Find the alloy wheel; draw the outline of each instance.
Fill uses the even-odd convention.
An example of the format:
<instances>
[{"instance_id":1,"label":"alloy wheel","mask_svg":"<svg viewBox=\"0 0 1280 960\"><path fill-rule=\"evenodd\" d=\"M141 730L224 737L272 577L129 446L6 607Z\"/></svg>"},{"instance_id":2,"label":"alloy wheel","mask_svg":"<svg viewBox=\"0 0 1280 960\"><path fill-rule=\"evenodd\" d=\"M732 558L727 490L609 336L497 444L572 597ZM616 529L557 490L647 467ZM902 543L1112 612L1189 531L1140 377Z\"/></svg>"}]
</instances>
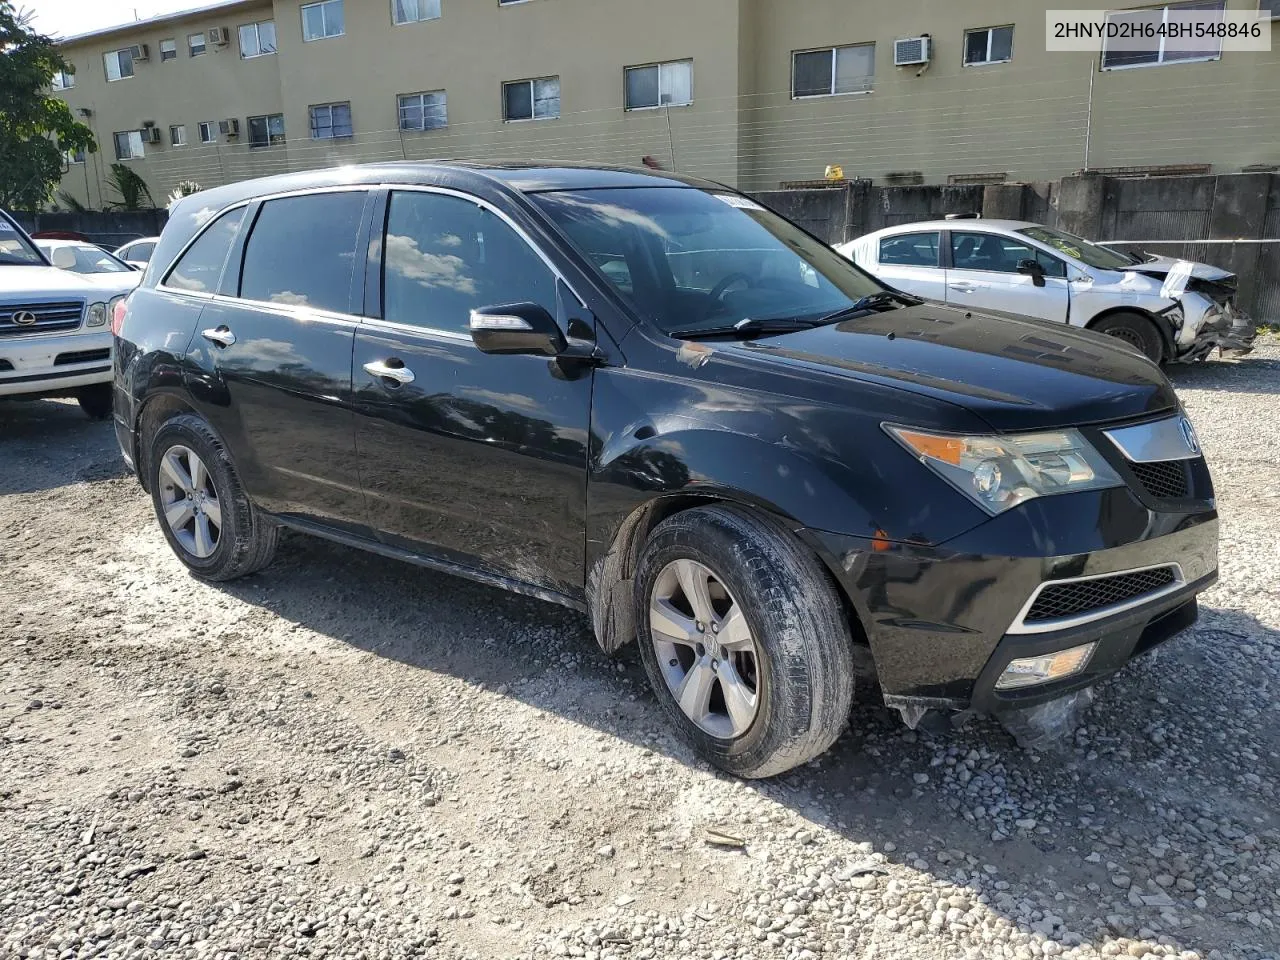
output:
<instances>
[{"instance_id":1,"label":"alloy wheel","mask_svg":"<svg viewBox=\"0 0 1280 960\"><path fill-rule=\"evenodd\" d=\"M205 559L213 554L219 543L222 527L221 507L211 474L196 453L186 446L174 445L165 452L160 463L160 500L166 523L183 549L198 559Z\"/></svg>"},{"instance_id":2,"label":"alloy wheel","mask_svg":"<svg viewBox=\"0 0 1280 960\"><path fill-rule=\"evenodd\" d=\"M681 559L668 564L656 578L648 609L651 638L665 682L682 711L699 729L716 738L730 740L744 735L755 720L760 701L760 652L740 606L715 572L697 560Z\"/></svg>"}]
</instances>

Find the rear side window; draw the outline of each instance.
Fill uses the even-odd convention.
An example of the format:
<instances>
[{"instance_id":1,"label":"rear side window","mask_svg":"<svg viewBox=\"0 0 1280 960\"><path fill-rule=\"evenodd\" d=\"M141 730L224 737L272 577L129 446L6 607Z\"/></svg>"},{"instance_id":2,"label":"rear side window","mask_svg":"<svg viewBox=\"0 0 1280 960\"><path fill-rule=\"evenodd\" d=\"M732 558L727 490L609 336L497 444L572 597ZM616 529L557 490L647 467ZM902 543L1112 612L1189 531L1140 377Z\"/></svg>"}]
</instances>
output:
<instances>
[{"instance_id":1,"label":"rear side window","mask_svg":"<svg viewBox=\"0 0 1280 960\"><path fill-rule=\"evenodd\" d=\"M148 262L154 251L155 246L154 242L148 241L131 246L126 251L126 259L138 262Z\"/></svg>"},{"instance_id":2,"label":"rear side window","mask_svg":"<svg viewBox=\"0 0 1280 960\"><path fill-rule=\"evenodd\" d=\"M206 229L178 260L165 281L165 285L182 290L211 293L217 290L227 256L245 212L245 207L240 207L225 213Z\"/></svg>"},{"instance_id":3,"label":"rear side window","mask_svg":"<svg viewBox=\"0 0 1280 960\"><path fill-rule=\"evenodd\" d=\"M458 197L433 193L393 192L386 227L384 297L384 315L386 320L453 332L468 333L470 312L473 308L519 302L535 302L556 315L556 280L552 271L522 237L497 215L473 202Z\"/></svg>"},{"instance_id":4,"label":"rear side window","mask_svg":"<svg viewBox=\"0 0 1280 960\"><path fill-rule=\"evenodd\" d=\"M304 306L340 313L350 313L351 287L358 235L366 197L363 191L316 194L283 198L264 203L247 242L240 288L241 298L274 303Z\"/></svg>"},{"instance_id":5,"label":"rear side window","mask_svg":"<svg viewBox=\"0 0 1280 960\"><path fill-rule=\"evenodd\" d=\"M880 242L880 253L879 260L881 264L939 267L939 232L922 232L883 238Z\"/></svg>"}]
</instances>

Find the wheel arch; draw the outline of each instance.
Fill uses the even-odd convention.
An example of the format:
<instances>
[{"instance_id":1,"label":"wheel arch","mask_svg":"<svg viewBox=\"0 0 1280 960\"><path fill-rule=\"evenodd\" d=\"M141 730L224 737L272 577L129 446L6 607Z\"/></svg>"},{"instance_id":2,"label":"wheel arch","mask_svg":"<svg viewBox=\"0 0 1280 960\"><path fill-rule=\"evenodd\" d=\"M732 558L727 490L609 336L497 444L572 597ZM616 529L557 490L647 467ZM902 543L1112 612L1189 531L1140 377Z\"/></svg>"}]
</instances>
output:
<instances>
[{"instance_id":1,"label":"wheel arch","mask_svg":"<svg viewBox=\"0 0 1280 960\"><path fill-rule=\"evenodd\" d=\"M184 397L173 391L162 391L150 395L140 407L133 426L134 448L134 462L137 466L138 478L144 490L150 493L149 479L150 473L149 450L151 438L165 422L183 414L199 415L194 406Z\"/></svg>"},{"instance_id":2,"label":"wheel arch","mask_svg":"<svg viewBox=\"0 0 1280 960\"><path fill-rule=\"evenodd\" d=\"M1085 329L1093 330L1104 320L1114 316L1130 314L1140 316L1152 324L1160 337L1164 351L1164 359L1167 361L1175 356L1176 350L1173 331L1169 322L1161 318L1152 312L1137 305L1126 305L1110 307L1100 311L1091 318L1085 325Z\"/></svg>"}]
</instances>

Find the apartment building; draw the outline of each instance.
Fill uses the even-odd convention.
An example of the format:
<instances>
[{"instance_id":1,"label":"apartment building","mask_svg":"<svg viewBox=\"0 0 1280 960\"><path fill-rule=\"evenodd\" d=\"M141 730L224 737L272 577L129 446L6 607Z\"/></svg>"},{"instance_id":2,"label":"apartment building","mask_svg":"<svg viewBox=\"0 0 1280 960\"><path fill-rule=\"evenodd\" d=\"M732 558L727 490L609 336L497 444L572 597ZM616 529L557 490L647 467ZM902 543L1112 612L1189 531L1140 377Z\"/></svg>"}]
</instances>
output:
<instances>
[{"instance_id":1,"label":"apartment building","mask_svg":"<svg viewBox=\"0 0 1280 960\"><path fill-rule=\"evenodd\" d=\"M1046 52L1045 13L1054 4L1023 0L644 0L234 0L68 39L60 44L75 73L54 79L60 94L97 134L100 154L70 158L62 189L95 208L111 199L104 176L115 159L133 166L158 198L186 178L207 186L275 172L362 161L438 157L540 158L657 164L755 190L821 177L828 165L840 165L846 176L936 183L1053 178L1083 169L1209 166L1217 173L1280 163L1280 52L1225 52L1210 45L1189 55ZM1219 6L1270 20L1272 0L1197 1L1197 8ZM1178 9L1117 0L1115 11Z\"/></svg>"}]
</instances>

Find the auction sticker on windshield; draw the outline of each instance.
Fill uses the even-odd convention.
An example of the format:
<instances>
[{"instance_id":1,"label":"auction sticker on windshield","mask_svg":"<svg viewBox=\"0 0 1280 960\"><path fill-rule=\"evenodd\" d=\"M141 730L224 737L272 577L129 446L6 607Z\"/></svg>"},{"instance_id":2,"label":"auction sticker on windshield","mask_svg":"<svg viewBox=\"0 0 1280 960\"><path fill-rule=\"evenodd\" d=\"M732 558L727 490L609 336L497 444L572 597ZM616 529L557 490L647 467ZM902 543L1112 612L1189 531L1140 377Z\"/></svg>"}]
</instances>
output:
<instances>
[{"instance_id":1,"label":"auction sticker on windshield","mask_svg":"<svg viewBox=\"0 0 1280 960\"><path fill-rule=\"evenodd\" d=\"M762 206L746 197L728 194L713 194L719 199L732 207L749 210L765 210Z\"/></svg>"}]
</instances>

